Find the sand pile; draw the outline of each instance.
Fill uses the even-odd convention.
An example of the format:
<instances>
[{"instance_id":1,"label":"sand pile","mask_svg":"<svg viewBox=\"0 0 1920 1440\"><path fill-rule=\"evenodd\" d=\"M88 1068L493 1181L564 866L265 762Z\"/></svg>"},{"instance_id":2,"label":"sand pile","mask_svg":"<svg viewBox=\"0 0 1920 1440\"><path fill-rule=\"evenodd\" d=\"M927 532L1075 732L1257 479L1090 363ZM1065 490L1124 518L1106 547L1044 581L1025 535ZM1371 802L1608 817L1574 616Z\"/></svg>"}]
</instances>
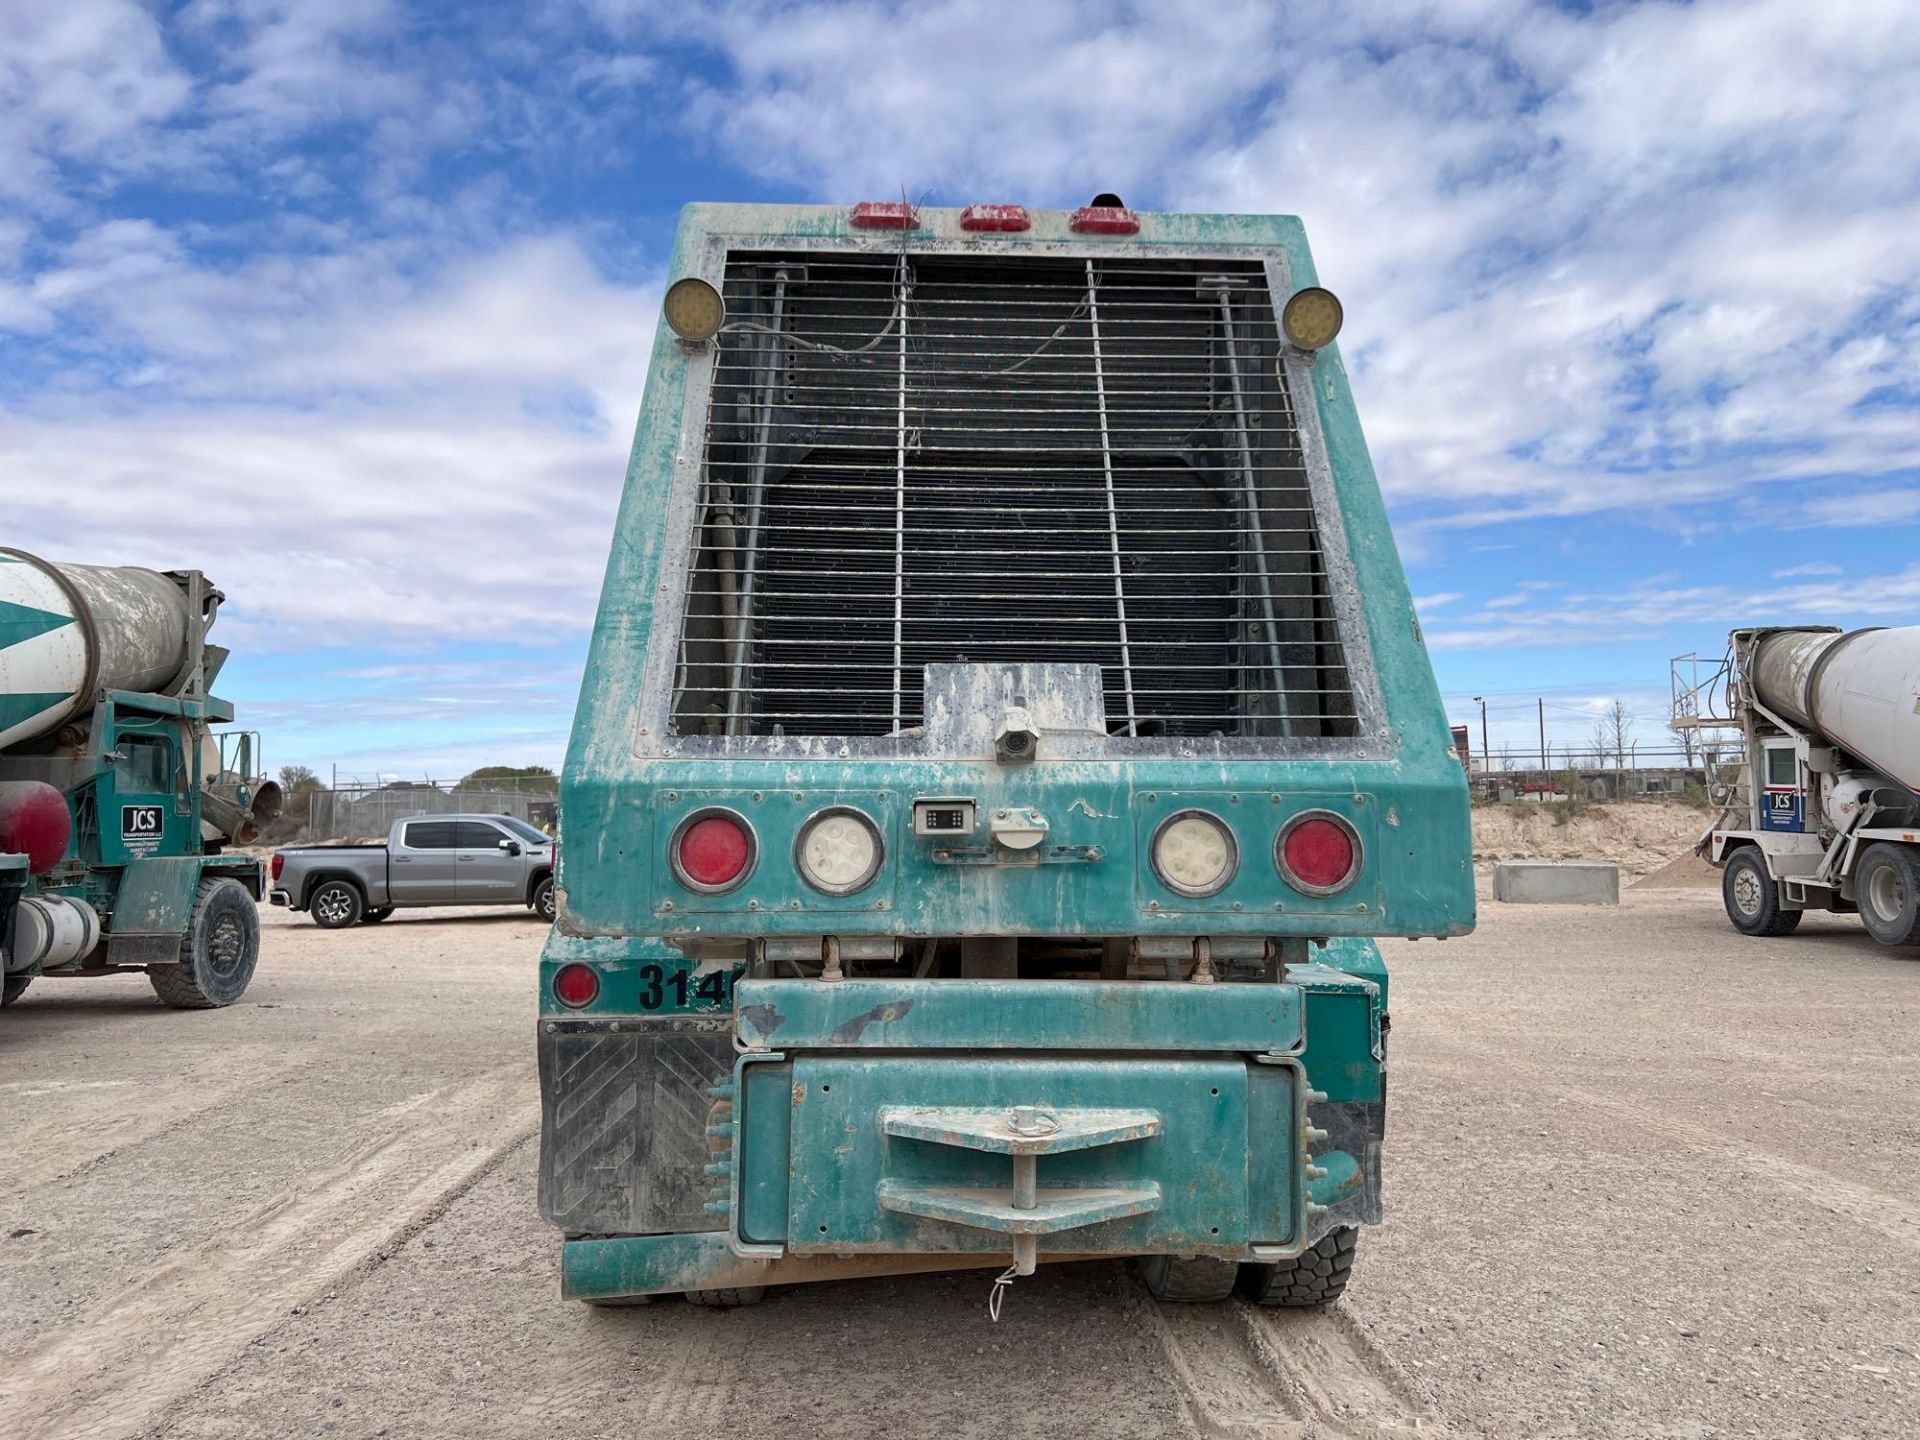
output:
<instances>
[{"instance_id":1,"label":"sand pile","mask_svg":"<svg viewBox=\"0 0 1920 1440\"><path fill-rule=\"evenodd\" d=\"M1597 860L1616 862L1624 876L1647 875L1688 852L1713 818L1708 812L1684 805L1656 802L1588 806L1556 823L1557 804L1518 802L1474 807L1473 824L1475 861L1485 865L1501 859Z\"/></svg>"}]
</instances>

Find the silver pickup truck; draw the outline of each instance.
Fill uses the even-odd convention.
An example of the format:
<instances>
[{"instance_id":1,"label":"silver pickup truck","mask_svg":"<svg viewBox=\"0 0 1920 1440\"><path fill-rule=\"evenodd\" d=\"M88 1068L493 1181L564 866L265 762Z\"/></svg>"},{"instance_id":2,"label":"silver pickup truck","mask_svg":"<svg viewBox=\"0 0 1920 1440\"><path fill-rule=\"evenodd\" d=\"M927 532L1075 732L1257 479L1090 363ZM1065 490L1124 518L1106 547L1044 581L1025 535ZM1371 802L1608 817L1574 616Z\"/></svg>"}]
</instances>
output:
<instances>
[{"instance_id":1,"label":"silver pickup truck","mask_svg":"<svg viewBox=\"0 0 1920 1440\"><path fill-rule=\"evenodd\" d=\"M399 907L524 904L545 922L554 916L555 841L521 820L502 815L415 815L395 822L386 844L331 844L283 848L272 856L270 903L308 912L322 928L340 928L383 920Z\"/></svg>"}]
</instances>

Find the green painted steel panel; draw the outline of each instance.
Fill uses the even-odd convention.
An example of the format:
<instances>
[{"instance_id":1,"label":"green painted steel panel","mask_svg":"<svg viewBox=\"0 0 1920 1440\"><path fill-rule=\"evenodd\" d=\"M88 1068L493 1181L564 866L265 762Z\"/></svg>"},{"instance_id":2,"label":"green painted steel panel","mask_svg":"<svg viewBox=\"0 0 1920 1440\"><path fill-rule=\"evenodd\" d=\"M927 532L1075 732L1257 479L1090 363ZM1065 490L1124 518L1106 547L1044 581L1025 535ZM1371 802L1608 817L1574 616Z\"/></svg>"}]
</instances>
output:
<instances>
[{"instance_id":1,"label":"green painted steel panel","mask_svg":"<svg viewBox=\"0 0 1920 1440\"><path fill-rule=\"evenodd\" d=\"M1288 1151L1286 1161L1251 1167L1249 1177L1247 1229L1250 1242L1257 1244L1282 1244L1296 1232L1301 1181L1299 1173L1300 1152ZM1255 1065L1248 1069L1248 1121L1250 1134L1293 1137L1296 1129L1299 1074L1292 1066Z\"/></svg>"},{"instance_id":2,"label":"green painted steel panel","mask_svg":"<svg viewBox=\"0 0 1920 1440\"><path fill-rule=\"evenodd\" d=\"M1053 842L1099 847L1100 861L1042 866L939 867L926 842L897 837L890 909L869 909L876 934L1055 935L1190 932L1201 915L1208 933L1304 935L1459 934L1471 928L1474 904L1465 787L1336 345L1319 352L1310 367L1312 407L1304 415L1330 475L1361 634L1349 638L1370 656L1382 707L1378 725L1339 753L1309 757L1206 756L1203 741L1169 746L1165 757L1050 761L1009 768L975 760L863 759L831 741L796 742L758 759L679 755L647 719L649 656L671 657L678 643L675 577L688 547L703 417L688 408L689 393L703 394L712 353L681 344L663 325L656 340L561 790L569 841L560 854L569 928L580 933L675 936L808 934L861 908L815 895L790 871L791 834L770 818L758 874L733 894L734 908L688 899L660 883L666 840L658 795L699 789L810 795L886 791L898 797L972 795L984 805L1034 805L1050 819ZM1269 814L1366 795L1364 887L1329 900L1293 895L1271 868L1271 822L1245 822L1242 885L1213 904L1157 897L1136 836L1139 796L1213 790L1283 797ZM1143 215L1141 235L1125 241L1071 236L1065 212L1035 211L1030 234L995 242L999 251L1083 255L1226 254L1280 265L1296 288L1316 281L1301 223L1291 216ZM670 276L713 273L729 249L824 241L852 251L902 244L848 230L844 207L691 205L683 213ZM956 212L927 209L906 248L958 238Z\"/></svg>"},{"instance_id":3,"label":"green painted steel panel","mask_svg":"<svg viewBox=\"0 0 1920 1440\"><path fill-rule=\"evenodd\" d=\"M736 1033L742 1046L794 1050L809 1048L1199 1050L1278 1053L1296 1050L1301 1040L1300 993L1289 985L1013 980L862 980L848 981L742 980L737 987Z\"/></svg>"},{"instance_id":4,"label":"green painted steel panel","mask_svg":"<svg viewBox=\"0 0 1920 1440\"><path fill-rule=\"evenodd\" d=\"M880 1113L891 1106L1137 1107L1150 1101L1166 1128L1157 1136L1036 1159L1039 1192L1161 1187L1163 1204L1150 1213L1056 1233L1041 1241L1044 1250L1125 1254L1158 1251L1240 1254L1248 1244L1250 1173L1262 1167L1282 1176L1294 1174L1297 1136L1289 1118L1266 1111L1256 1132L1248 1108L1248 1065L1237 1058L1096 1059L912 1056L804 1056L792 1062L792 1132L788 1155L743 1150L737 1159L749 1177L759 1165L791 1166L788 1244L796 1254L1004 1250L1007 1240L981 1230L890 1212L881 1205L880 1185L998 1190L1011 1186L1012 1157L884 1134Z\"/></svg>"},{"instance_id":5,"label":"green painted steel panel","mask_svg":"<svg viewBox=\"0 0 1920 1440\"><path fill-rule=\"evenodd\" d=\"M753 1243L777 1243L786 1240L789 1202L789 1167L778 1160L791 1150L791 1065L769 1063L751 1063L745 1059L736 1066L735 1154L773 1158L767 1163L736 1165L739 1236Z\"/></svg>"},{"instance_id":6,"label":"green painted steel panel","mask_svg":"<svg viewBox=\"0 0 1920 1440\"><path fill-rule=\"evenodd\" d=\"M202 856L192 855L131 860L125 867L112 911L111 926L113 935L171 936L184 934L206 861Z\"/></svg>"}]
</instances>

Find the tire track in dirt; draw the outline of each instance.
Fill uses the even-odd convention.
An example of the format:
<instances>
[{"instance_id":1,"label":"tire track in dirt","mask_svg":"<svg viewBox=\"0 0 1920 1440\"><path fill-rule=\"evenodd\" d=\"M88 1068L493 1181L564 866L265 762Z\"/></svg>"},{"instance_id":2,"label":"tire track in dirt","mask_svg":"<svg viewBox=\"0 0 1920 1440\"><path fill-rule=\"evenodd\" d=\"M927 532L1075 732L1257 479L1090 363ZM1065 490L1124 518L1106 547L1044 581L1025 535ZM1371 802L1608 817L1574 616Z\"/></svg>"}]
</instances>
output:
<instances>
[{"instance_id":1,"label":"tire track in dirt","mask_svg":"<svg viewBox=\"0 0 1920 1440\"><path fill-rule=\"evenodd\" d=\"M245 1344L291 1312L345 1284L402 1237L425 1225L538 1128L538 1103L530 1068L514 1064L416 1097L379 1113L377 1133L336 1164L306 1175L292 1188L230 1225L223 1233L103 1300L40 1342L14 1352L0 1372L0 1433L12 1440L127 1436L224 1367Z\"/></svg>"},{"instance_id":2,"label":"tire track in dirt","mask_svg":"<svg viewBox=\"0 0 1920 1440\"><path fill-rule=\"evenodd\" d=\"M1753 1176L1831 1210L1908 1248L1920 1249L1920 1208L1878 1188L1848 1180L1833 1172L1751 1147L1711 1127L1679 1119L1645 1103L1597 1091L1555 1077L1540 1067L1530 1066L1510 1052L1484 1047L1449 1036L1423 1036L1419 1043L1423 1051L1450 1051L1471 1061L1457 1070L1476 1084L1484 1084L1485 1076L1503 1070L1524 1069L1535 1092L1551 1092L1573 1103L1612 1116L1641 1134L1658 1133L1698 1152L1715 1155ZM1419 1063L1432 1066L1435 1060L1430 1052Z\"/></svg>"},{"instance_id":3,"label":"tire track in dirt","mask_svg":"<svg viewBox=\"0 0 1920 1440\"><path fill-rule=\"evenodd\" d=\"M85 1101L63 1100L50 1116L32 1121L0 1137L0 1193L21 1190L65 1178L121 1150L151 1138L191 1118L243 1096L262 1081L291 1068L284 1053L270 1046L236 1046L179 1071L147 1080L86 1082L91 1093ZM63 1081L51 1080L0 1086L0 1102L9 1110L47 1094L81 1088Z\"/></svg>"},{"instance_id":4,"label":"tire track in dirt","mask_svg":"<svg viewBox=\"0 0 1920 1440\"><path fill-rule=\"evenodd\" d=\"M1317 1311L1270 1310L1235 1300L1218 1305L1158 1303L1141 1296L1143 1319L1159 1339L1176 1388L1198 1433L1212 1440L1397 1440L1412 1436L1439 1437L1446 1430L1391 1359L1341 1305Z\"/></svg>"}]
</instances>

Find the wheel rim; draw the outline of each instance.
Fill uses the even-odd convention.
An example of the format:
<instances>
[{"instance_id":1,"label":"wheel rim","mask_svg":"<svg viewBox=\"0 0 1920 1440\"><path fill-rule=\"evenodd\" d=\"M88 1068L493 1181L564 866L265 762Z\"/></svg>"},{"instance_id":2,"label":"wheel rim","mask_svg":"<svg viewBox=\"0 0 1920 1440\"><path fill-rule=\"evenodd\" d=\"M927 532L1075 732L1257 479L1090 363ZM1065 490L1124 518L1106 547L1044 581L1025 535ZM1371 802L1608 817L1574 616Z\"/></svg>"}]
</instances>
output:
<instances>
[{"instance_id":1,"label":"wheel rim","mask_svg":"<svg viewBox=\"0 0 1920 1440\"><path fill-rule=\"evenodd\" d=\"M551 886L543 889L537 898L536 909L541 918L552 919L554 912L554 896Z\"/></svg>"},{"instance_id":2,"label":"wheel rim","mask_svg":"<svg viewBox=\"0 0 1920 1440\"><path fill-rule=\"evenodd\" d=\"M344 923L351 915L351 897L343 889L330 888L321 892L314 902L315 911L322 919L332 923Z\"/></svg>"},{"instance_id":3,"label":"wheel rim","mask_svg":"<svg viewBox=\"0 0 1920 1440\"><path fill-rule=\"evenodd\" d=\"M1751 865L1742 865L1735 875L1732 887L1735 904L1744 916L1753 917L1759 914L1764 900L1760 878Z\"/></svg>"},{"instance_id":4,"label":"wheel rim","mask_svg":"<svg viewBox=\"0 0 1920 1440\"><path fill-rule=\"evenodd\" d=\"M244 928L237 917L229 915L219 918L208 932L206 950L208 964L214 974L221 978L231 978L243 965L246 949L246 937Z\"/></svg>"},{"instance_id":5,"label":"wheel rim","mask_svg":"<svg viewBox=\"0 0 1920 1440\"><path fill-rule=\"evenodd\" d=\"M1906 902L1905 885L1895 865L1883 864L1874 871L1868 882L1868 901L1876 916L1889 924L1897 920L1904 911Z\"/></svg>"}]
</instances>

